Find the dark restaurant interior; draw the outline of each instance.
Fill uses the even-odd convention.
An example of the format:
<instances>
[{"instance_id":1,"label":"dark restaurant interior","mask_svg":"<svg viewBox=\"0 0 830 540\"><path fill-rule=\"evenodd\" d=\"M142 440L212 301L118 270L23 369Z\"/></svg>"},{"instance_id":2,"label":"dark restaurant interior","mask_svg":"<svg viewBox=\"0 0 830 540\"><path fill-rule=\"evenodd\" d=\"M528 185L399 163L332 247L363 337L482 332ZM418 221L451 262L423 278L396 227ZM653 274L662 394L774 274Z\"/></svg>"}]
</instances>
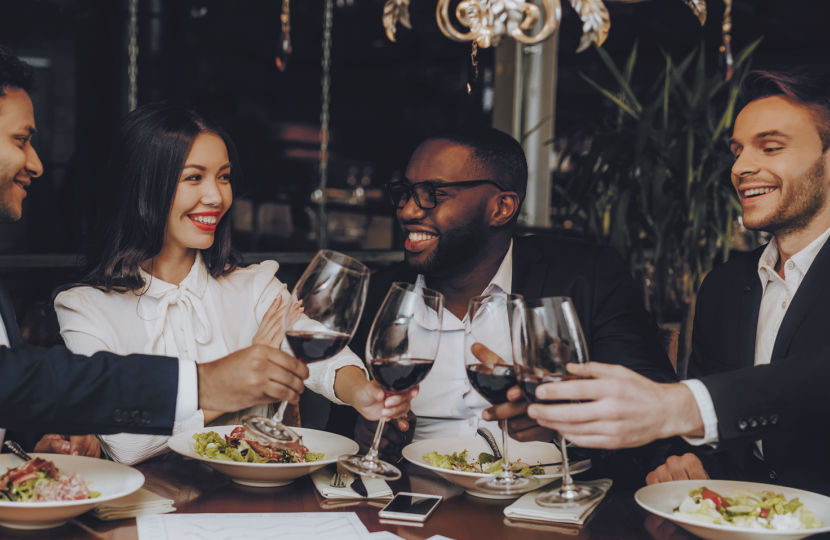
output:
<instances>
[{"instance_id":1,"label":"dark restaurant interior","mask_svg":"<svg viewBox=\"0 0 830 540\"><path fill-rule=\"evenodd\" d=\"M217 539L450 540L572 538L599 540L713 540L830 538L830 477L827 387L830 377L830 60L830 0L0 0L0 538Z\"/></svg>"},{"instance_id":2,"label":"dark restaurant interior","mask_svg":"<svg viewBox=\"0 0 830 540\"><path fill-rule=\"evenodd\" d=\"M38 130L34 143L46 172L31 185L21 221L0 229L0 267L8 283L25 341L45 345L58 340L50 304L54 287L72 281L74 268L95 236L99 194L114 128L130 109L131 89L136 105L166 100L198 108L215 118L237 142L245 186L234 195L233 242L248 263L273 258L282 264L277 275L290 286L321 245L353 253L374 268L402 259L402 238L384 191L385 182L402 177L413 149L430 133L457 124L509 126L516 100L502 91L523 75L504 71L515 68L515 42L478 51L479 75L470 94L465 90L470 74L470 45L446 39L435 23L435 0L416 0L410 6L412 29L399 27L394 44L387 39L379 16L384 0L336 0L333 8L330 75L330 145L325 206L320 204L320 151L324 1L305 0L291 3L291 52L284 72L274 65L280 31L281 1L261 0L143 0L137 3L136 22L131 26L129 0L0 0L0 41L35 67L39 85L34 100ZM655 278L654 245L627 216L618 216L620 228L597 227L591 210L601 196L579 188L578 162L617 114L616 106L593 86L615 88L616 82L602 56L622 68L637 47L631 89L644 96L665 68L667 55L677 64L692 53L703 62L707 80L717 79L723 1L709 0L707 21L703 27L683 1L658 0L637 2L608 2L612 28L604 44L577 54L583 24L568 3L563 4L561 26L554 37L554 73L543 73L555 81L551 114L542 119L550 134L534 144L550 157L542 213L520 220L520 231L576 237L615 245L629 263L658 322L680 329L687 317L689 298L675 280ZM826 66L830 45L826 24L830 9L825 0L735 0L732 9L732 48L736 54L753 43L752 68L783 68L796 61L802 65ZM736 223L730 230L731 246L715 248L704 264L716 267L731 250L746 250L764 240ZM711 110L721 114L727 96L723 90L711 94ZM135 39L135 82L130 87L131 39ZM539 127L522 124L524 143Z\"/></svg>"}]
</instances>

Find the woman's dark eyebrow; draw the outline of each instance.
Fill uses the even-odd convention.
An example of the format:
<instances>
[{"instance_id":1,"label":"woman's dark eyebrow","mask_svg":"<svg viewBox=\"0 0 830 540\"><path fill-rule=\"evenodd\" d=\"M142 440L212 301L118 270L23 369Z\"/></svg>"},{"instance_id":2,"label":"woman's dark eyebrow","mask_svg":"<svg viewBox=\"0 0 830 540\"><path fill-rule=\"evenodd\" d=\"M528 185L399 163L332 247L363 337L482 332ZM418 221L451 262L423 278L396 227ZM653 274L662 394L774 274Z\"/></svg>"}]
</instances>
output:
<instances>
[{"instance_id":1,"label":"woman's dark eyebrow","mask_svg":"<svg viewBox=\"0 0 830 540\"><path fill-rule=\"evenodd\" d=\"M208 170L204 166L196 164L185 164L184 169L190 168L194 168L198 170L204 171ZM224 165L218 170L223 170L227 168L231 168L232 167L231 163L228 163Z\"/></svg>"}]
</instances>

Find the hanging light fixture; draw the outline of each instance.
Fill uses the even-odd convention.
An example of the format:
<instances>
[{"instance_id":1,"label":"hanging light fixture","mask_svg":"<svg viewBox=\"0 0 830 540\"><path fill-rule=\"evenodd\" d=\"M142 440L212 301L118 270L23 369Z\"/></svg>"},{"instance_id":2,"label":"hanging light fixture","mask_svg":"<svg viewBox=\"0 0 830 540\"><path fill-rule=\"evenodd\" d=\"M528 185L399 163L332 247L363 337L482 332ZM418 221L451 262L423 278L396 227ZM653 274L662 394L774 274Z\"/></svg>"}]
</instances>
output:
<instances>
[{"instance_id":1,"label":"hanging light fixture","mask_svg":"<svg viewBox=\"0 0 830 540\"><path fill-rule=\"evenodd\" d=\"M524 44L536 44L550 36L558 27L561 17L561 7L560 0L541 0L545 15L543 27L533 36L525 35L525 30L532 30L541 17L541 10L535 4L521 0L465 0L459 3L455 11L455 17L462 26L469 28L467 33L459 32L452 24L449 13L450 0L439 0L436 12L436 17L439 28L445 36L457 41L475 41L479 47L485 48L498 45L503 37L509 36Z\"/></svg>"},{"instance_id":2,"label":"hanging light fixture","mask_svg":"<svg viewBox=\"0 0 830 540\"><path fill-rule=\"evenodd\" d=\"M282 5L282 12L280 17L281 29L277 53L275 60L276 66L281 72L285 71L289 57L292 52L292 47L290 35L290 11L289 0L283 0Z\"/></svg>"}]
</instances>

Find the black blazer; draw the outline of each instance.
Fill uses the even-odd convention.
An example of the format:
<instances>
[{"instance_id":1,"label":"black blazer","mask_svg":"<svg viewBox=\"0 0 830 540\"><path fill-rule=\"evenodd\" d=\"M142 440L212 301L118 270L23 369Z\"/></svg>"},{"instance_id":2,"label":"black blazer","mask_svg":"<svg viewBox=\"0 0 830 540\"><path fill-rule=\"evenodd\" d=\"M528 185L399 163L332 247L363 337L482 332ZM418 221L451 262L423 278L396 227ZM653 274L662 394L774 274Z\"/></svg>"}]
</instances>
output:
<instances>
[{"instance_id":1,"label":"black blazer","mask_svg":"<svg viewBox=\"0 0 830 540\"><path fill-rule=\"evenodd\" d=\"M178 361L172 358L140 355L122 357L106 352L100 352L90 357L76 355L64 347L41 348L23 344L16 321L13 307L4 287L0 282L0 311L11 347L0 347L0 426L7 428L6 438L17 440L30 450L43 433L78 434L103 434L124 432L165 435L172 434L178 388Z\"/></svg>"},{"instance_id":2,"label":"black blazer","mask_svg":"<svg viewBox=\"0 0 830 540\"><path fill-rule=\"evenodd\" d=\"M641 291L635 284L622 258L610 247L557 237L541 236L514 237L512 292L530 298L568 296L573 300L586 339L591 361L621 364L657 382L677 382L677 377L660 340L657 327L643 305ZM373 320L393 282L399 281L414 283L417 278L416 273L400 263L372 274L364 313L350 347L359 356L364 357L366 343ZM327 430L352 438L357 414L352 408L332 405ZM594 455L594 473L603 473ZM632 473L638 483L646 476ZM651 463L642 463L642 468L650 467Z\"/></svg>"},{"instance_id":3,"label":"black blazer","mask_svg":"<svg viewBox=\"0 0 830 540\"><path fill-rule=\"evenodd\" d=\"M758 271L758 263L765 247L731 260L711 272L704 281L698 296L693 335L693 349L689 366L689 378L699 378L710 392L718 418L719 441L712 456L719 474L732 479L780 484L830 495L830 461L827 456L830 445L830 400L827 396L830 377L830 241L819 253L799 287L780 326L769 365L754 367L755 345L762 291ZM754 456L754 441L762 439L764 460Z\"/></svg>"}]
</instances>

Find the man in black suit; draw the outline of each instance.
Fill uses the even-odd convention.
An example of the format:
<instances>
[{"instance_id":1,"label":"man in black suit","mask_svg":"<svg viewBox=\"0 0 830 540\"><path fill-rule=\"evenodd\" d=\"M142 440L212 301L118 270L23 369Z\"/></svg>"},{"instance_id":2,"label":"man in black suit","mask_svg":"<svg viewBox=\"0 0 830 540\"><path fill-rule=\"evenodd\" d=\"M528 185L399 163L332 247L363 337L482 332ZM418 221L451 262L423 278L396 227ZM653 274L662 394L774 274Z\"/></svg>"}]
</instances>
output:
<instances>
[{"instance_id":1,"label":"man in black suit","mask_svg":"<svg viewBox=\"0 0 830 540\"><path fill-rule=\"evenodd\" d=\"M309 372L305 365L280 351L264 346L256 346L237 352L215 362L197 365L171 358L136 355L122 357L102 351L89 358L73 354L64 347L40 348L22 344L12 304L4 287L0 284L0 419L0 442L7 435L4 428L16 431L9 434L28 443L30 451L37 439L28 434L57 432L70 435L89 433L136 433L170 435L175 421L190 418L199 407L224 412L237 411L255 404L286 400L296 403ZM33 108L29 95L35 85L31 68L0 45L0 222L12 222L20 219L27 186L44 171L31 142L35 132ZM52 438L41 439L37 450L77 454L98 454L90 436Z\"/></svg>"},{"instance_id":2,"label":"man in black suit","mask_svg":"<svg viewBox=\"0 0 830 540\"><path fill-rule=\"evenodd\" d=\"M470 297L501 292L521 294L529 298L566 295L573 298L592 358L600 362L620 363L660 383L678 380L659 340L657 328L643 307L641 296L620 256L611 248L561 238L541 236L520 237L514 234L520 207L526 191L527 167L522 146L510 136L490 127L454 127L425 141L412 156L403 181L390 183L389 189L405 239L405 261L373 274L363 318L350 347L362 355L372 321L393 281L416 282L442 293L446 300L441 344L433 370L420 386L420 394L413 401L412 410L418 417L414 438L428 438L475 434L483 410L488 406L469 386L464 369L463 325ZM521 440L551 440L552 433L524 416L524 406L514 405L509 411L513 436ZM381 450L389 458L393 458L408 440L396 426L388 424ZM350 435L354 420L344 417L351 412L335 408L328 428ZM365 451L371 439L375 424L359 419L354 434Z\"/></svg>"},{"instance_id":3,"label":"man in black suit","mask_svg":"<svg viewBox=\"0 0 830 540\"><path fill-rule=\"evenodd\" d=\"M827 457L830 404L827 395L830 373L830 127L830 73L794 69L782 72L751 72L742 83L741 94L747 103L736 119L731 145L735 160L731 178L742 204L744 226L773 234L770 244L725 263L707 275L698 295L689 372L694 379L679 385L656 385L622 369L588 365L581 372L599 380L539 390L549 399L588 398L596 400L588 405L549 406L530 411L544 425L561 431L578 444L611 448L640 445L654 438L682 435L705 450L673 458L649 475L650 483L680 479L716 477L780 484L830 494L830 461Z\"/></svg>"}]
</instances>

